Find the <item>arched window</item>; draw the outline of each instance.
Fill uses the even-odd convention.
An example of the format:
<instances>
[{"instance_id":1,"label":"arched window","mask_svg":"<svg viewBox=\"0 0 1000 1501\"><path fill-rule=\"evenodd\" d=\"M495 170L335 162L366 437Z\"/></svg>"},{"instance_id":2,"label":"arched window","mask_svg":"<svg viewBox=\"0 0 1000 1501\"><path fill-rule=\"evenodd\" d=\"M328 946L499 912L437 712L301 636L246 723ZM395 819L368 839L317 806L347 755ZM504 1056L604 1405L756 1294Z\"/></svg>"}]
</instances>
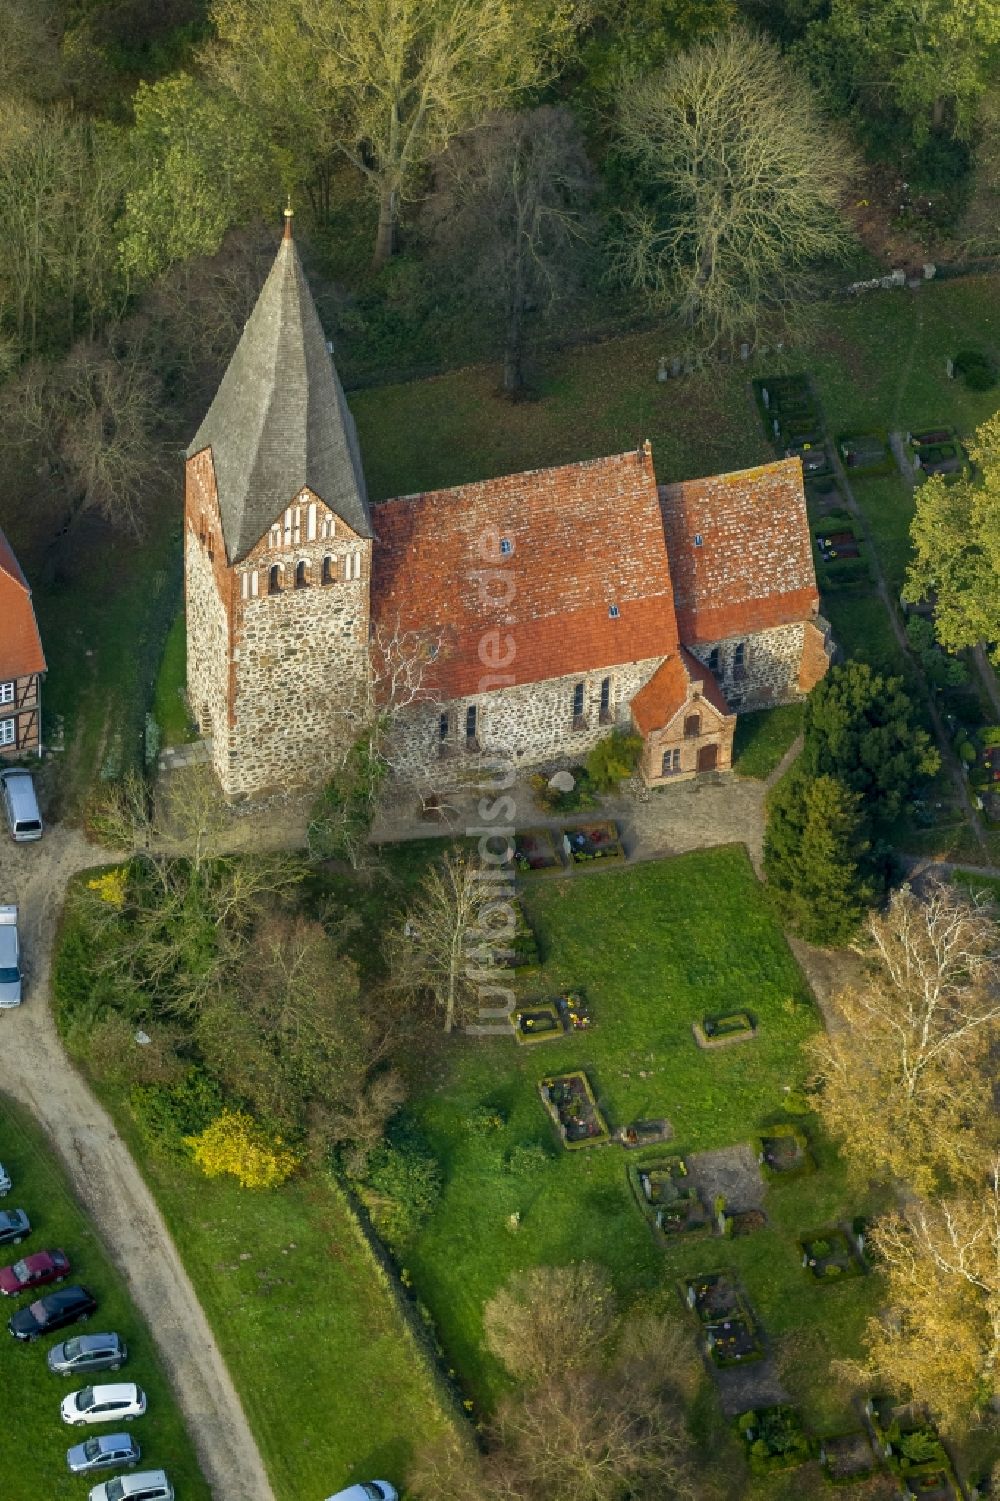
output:
<instances>
[{"instance_id":1,"label":"arched window","mask_svg":"<svg viewBox=\"0 0 1000 1501\"><path fill-rule=\"evenodd\" d=\"M282 585L281 578L281 565L275 564L270 567L268 577L268 592L272 595L280 593Z\"/></svg>"},{"instance_id":2,"label":"arched window","mask_svg":"<svg viewBox=\"0 0 1000 1501\"><path fill-rule=\"evenodd\" d=\"M684 723L684 734L686 738L695 738L699 736L701 732L701 718L700 714L693 714L686 717Z\"/></svg>"},{"instance_id":3,"label":"arched window","mask_svg":"<svg viewBox=\"0 0 1000 1501\"><path fill-rule=\"evenodd\" d=\"M336 578L334 560L331 555L325 555L322 561L321 581L323 585L328 585L333 583Z\"/></svg>"},{"instance_id":4,"label":"arched window","mask_svg":"<svg viewBox=\"0 0 1000 1501\"><path fill-rule=\"evenodd\" d=\"M297 562L295 572L295 589L301 589L307 587L308 583L308 566L305 560L301 560Z\"/></svg>"}]
</instances>

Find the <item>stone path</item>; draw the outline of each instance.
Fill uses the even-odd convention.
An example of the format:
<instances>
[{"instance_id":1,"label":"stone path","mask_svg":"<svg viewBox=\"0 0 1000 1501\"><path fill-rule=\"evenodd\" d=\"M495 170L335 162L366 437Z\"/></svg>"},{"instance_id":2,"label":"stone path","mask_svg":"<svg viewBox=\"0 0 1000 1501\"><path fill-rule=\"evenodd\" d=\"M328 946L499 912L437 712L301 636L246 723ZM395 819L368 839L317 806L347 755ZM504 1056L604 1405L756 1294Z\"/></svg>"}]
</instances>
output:
<instances>
[{"instance_id":1,"label":"stone path","mask_svg":"<svg viewBox=\"0 0 1000 1501\"><path fill-rule=\"evenodd\" d=\"M109 853L90 845L80 832L56 825L36 844L18 846L0 838L0 900L19 904L26 979L25 1004L0 1016L0 1089L26 1107L46 1133L110 1257L125 1278L159 1352L205 1476L217 1501L275 1501L265 1470L230 1375L156 1203L115 1126L64 1052L51 1012L49 985L51 955L68 879L79 870L109 862Z\"/></svg>"}]
</instances>

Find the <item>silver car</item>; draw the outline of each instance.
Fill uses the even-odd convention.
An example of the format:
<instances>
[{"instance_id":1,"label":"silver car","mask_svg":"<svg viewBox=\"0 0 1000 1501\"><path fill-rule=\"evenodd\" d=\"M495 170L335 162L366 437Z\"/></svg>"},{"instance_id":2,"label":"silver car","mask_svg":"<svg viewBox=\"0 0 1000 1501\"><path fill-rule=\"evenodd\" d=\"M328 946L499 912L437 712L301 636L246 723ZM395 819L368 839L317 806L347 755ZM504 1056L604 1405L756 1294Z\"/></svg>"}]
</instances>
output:
<instances>
[{"instance_id":1,"label":"silver car","mask_svg":"<svg viewBox=\"0 0 1000 1501\"><path fill-rule=\"evenodd\" d=\"M98 1333L82 1335L57 1343L48 1351L47 1358L48 1369L55 1374L67 1376L83 1372L102 1370L118 1370L127 1358L128 1352L126 1344L117 1333Z\"/></svg>"},{"instance_id":2,"label":"silver car","mask_svg":"<svg viewBox=\"0 0 1000 1501\"><path fill-rule=\"evenodd\" d=\"M0 907L0 1010L18 1006L22 999L22 983L17 925L18 910L16 906L4 905Z\"/></svg>"},{"instance_id":3,"label":"silver car","mask_svg":"<svg viewBox=\"0 0 1000 1501\"><path fill-rule=\"evenodd\" d=\"M116 1433L91 1437L82 1443L69 1448L66 1456L69 1470L75 1474L87 1474L110 1467L135 1465L141 1457L141 1448L129 1433Z\"/></svg>"}]
</instances>

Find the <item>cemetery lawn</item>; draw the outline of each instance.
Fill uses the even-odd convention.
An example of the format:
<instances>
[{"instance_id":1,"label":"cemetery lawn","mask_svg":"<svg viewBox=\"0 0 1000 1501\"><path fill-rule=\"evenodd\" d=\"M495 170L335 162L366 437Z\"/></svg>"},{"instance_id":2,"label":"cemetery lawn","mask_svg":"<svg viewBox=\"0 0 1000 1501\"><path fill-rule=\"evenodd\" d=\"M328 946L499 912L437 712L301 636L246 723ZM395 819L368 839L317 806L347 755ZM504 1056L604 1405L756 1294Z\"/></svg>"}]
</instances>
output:
<instances>
[{"instance_id":1,"label":"cemetery lawn","mask_svg":"<svg viewBox=\"0 0 1000 1501\"><path fill-rule=\"evenodd\" d=\"M266 1466L277 1501L301 1501L373 1476L401 1477L410 1459L417 1434L430 1440L454 1421L442 1405L426 1359L417 1349L339 1188L319 1173L298 1178L278 1190L254 1193L227 1179L208 1180L188 1164L151 1152L136 1131L125 1095L104 1085L98 1089L155 1195L225 1359Z\"/></svg>"},{"instance_id":2,"label":"cemetery lawn","mask_svg":"<svg viewBox=\"0 0 1000 1501\"><path fill-rule=\"evenodd\" d=\"M765 1202L769 1228L743 1239L699 1238L665 1252L657 1247L626 1185L626 1165L650 1156L612 1144L569 1153L560 1146L536 1092L541 1078L575 1068L585 1068L612 1129L636 1119L668 1116L676 1134L667 1149L686 1153L752 1141L760 1123L782 1118L788 1090L800 1084L806 1070L800 1044L821 1025L812 1000L742 848L728 847L630 867L526 884L524 904L542 947L543 967L524 987L525 995L552 995L571 988L584 991L595 1021L591 1030L525 1049L508 1039L456 1039L431 1086L415 1094L410 1110L444 1167L446 1184L440 1205L403 1257L416 1292L433 1313L447 1356L478 1406L490 1407L505 1379L482 1345L483 1303L516 1268L590 1258L608 1268L624 1301L647 1295L682 1316L675 1288L679 1275L720 1267L737 1267L774 1349L788 1389L813 1423L843 1423L848 1402L828 1372L831 1359L857 1352L865 1319L877 1305L877 1278L862 1276L837 1287L814 1287L801 1269L797 1234L865 1210L847 1191L831 1148L819 1142L820 1172L769 1188ZM697 1049L690 1025L709 1011L749 1009L760 1027L756 1040L711 1053ZM505 1153L527 1142L545 1144L551 1159L524 1177L503 1170ZM507 1116L501 1131L470 1131L468 1117L485 1104Z\"/></svg>"},{"instance_id":3,"label":"cemetery lawn","mask_svg":"<svg viewBox=\"0 0 1000 1501\"><path fill-rule=\"evenodd\" d=\"M87 1436L88 1430L68 1427L59 1420L61 1398L87 1381L57 1378L46 1369L46 1352L53 1344L87 1328L94 1331L114 1330L124 1335L130 1354L122 1373L96 1379L135 1381L148 1393L148 1413L132 1425L146 1466L166 1469L183 1501L209 1501L210 1494L150 1335L89 1220L70 1193L61 1170L29 1116L5 1098L0 1098L0 1158L14 1181L4 1207L25 1209L33 1225L32 1235L20 1246L0 1250L0 1264L8 1265L32 1250L63 1248L72 1265L70 1281L84 1283L96 1297L100 1307L87 1326L76 1326L28 1345L15 1341L5 1329L0 1330L0 1388L6 1395L7 1444L0 1491L6 1501L69 1501L86 1493L84 1481L68 1473L65 1450ZM4 1317L32 1300L26 1296L5 1301Z\"/></svg>"},{"instance_id":4,"label":"cemetery lawn","mask_svg":"<svg viewBox=\"0 0 1000 1501\"><path fill-rule=\"evenodd\" d=\"M790 704L746 714L738 718L734 736L733 757L733 769L739 776L763 780L773 772L802 729L803 704Z\"/></svg>"}]
</instances>

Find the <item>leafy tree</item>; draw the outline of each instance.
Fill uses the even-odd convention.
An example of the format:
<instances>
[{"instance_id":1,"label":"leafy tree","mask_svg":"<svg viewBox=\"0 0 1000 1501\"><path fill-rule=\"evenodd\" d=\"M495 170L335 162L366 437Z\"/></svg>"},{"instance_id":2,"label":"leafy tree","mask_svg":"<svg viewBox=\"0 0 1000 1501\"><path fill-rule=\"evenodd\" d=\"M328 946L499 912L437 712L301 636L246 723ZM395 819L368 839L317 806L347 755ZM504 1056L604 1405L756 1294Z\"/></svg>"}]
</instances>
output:
<instances>
[{"instance_id":1,"label":"leafy tree","mask_svg":"<svg viewBox=\"0 0 1000 1501\"><path fill-rule=\"evenodd\" d=\"M876 826L896 818L919 781L936 773L941 761L926 732L914 725L912 707L899 678L885 678L864 662L852 661L834 669L812 689L807 699L803 726L804 748L799 765L810 777L831 776L862 797L865 816Z\"/></svg>"},{"instance_id":2,"label":"leafy tree","mask_svg":"<svg viewBox=\"0 0 1000 1501\"><path fill-rule=\"evenodd\" d=\"M810 942L833 946L847 942L856 931L873 896L872 880L865 872L864 859L869 847L865 838L860 796L829 775L810 778L797 768L775 788L769 803L769 817L764 846L764 862L769 888L785 918Z\"/></svg>"},{"instance_id":3,"label":"leafy tree","mask_svg":"<svg viewBox=\"0 0 1000 1501\"><path fill-rule=\"evenodd\" d=\"M968 138L975 125L976 107L990 77L1000 48L1000 3L996 0L831 0L829 15L808 27L800 54L803 61L819 56L828 60L859 112L891 106L908 121L914 140L921 144L932 130Z\"/></svg>"},{"instance_id":4,"label":"leafy tree","mask_svg":"<svg viewBox=\"0 0 1000 1501\"><path fill-rule=\"evenodd\" d=\"M587 775L598 791L613 791L625 779L634 773L642 751L642 739L636 735L616 730L596 744L588 754L586 764Z\"/></svg>"},{"instance_id":5,"label":"leafy tree","mask_svg":"<svg viewBox=\"0 0 1000 1501\"><path fill-rule=\"evenodd\" d=\"M838 1139L849 1166L863 1182L874 1176L899 1180L918 1193L933 1193L945 1185L981 1180L982 1144L989 1139L992 1104L990 1051L1000 1037L1000 943L991 904L939 883L921 899L906 885L893 894L886 912L869 916L870 964L863 983L844 991L833 1001L838 1023L807 1044L818 1070L818 1105L830 1134Z\"/></svg>"},{"instance_id":6,"label":"leafy tree","mask_svg":"<svg viewBox=\"0 0 1000 1501\"><path fill-rule=\"evenodd\" d=\"M374 261L380 266L392 255L401 201L413 192L422 172L452 138L554 72L560 48L573 35L575 4L546 7L531 0L345 0L333 6L327 0L216 0L211 12L220 40L213 64L249 110L264 110L273 132L278 121L294 121L299 93L314 90L305 126L317 164L328 163L331 147L353 165L378 199L379 215Z\"/></svg>"},{"instance_id":7,"label":"leafy tree","mask_svg":"<svg viewBox=\"0 0 1000 1501\"><path fill-rule=\"evenodd\" d=\"M623 74L638 78L663 66L670 57L732 24L738 10L733 0L597 0L576 54L585 79L579 94L580 105L605 115L610 109Z\"/></svg>"},{"instance_id":8,"label":"leafy tree","mask_svg":"<svg viewBox=\"0 0 1000 1501\"><path fill-rule=\"evenodd\" d=\"M324 786L314 805L307 833L309 856L315 860L346 859L354 869L359 866L367 848L371 827L389 768L382 752L385 724L381 716L374 726L365 729L351 744L340 767Z\"/></svg>"},{"instance_id":9,"label":"leafy tree","mask_svg":"<svg viewBox=\"0 0 1000 1501\"><path fill-rule=\"evenodd\" d=\"M135 125L129 139L134 163L133 182L126 197L121 246L122 263L130 275L147 282L175 262L216 253L228 228L255 214L277 198L280 179L270 147L255 115L225 90L182 73L151 85L140 83L134 99Z\"/></svg>"},{"instance_id":10,"label":"leafy tree","mask_svg":"<svg viewBox=\"0 0 1000 1501\"><path fill-rule=\"evenodd\" d=\"M573 117L565 110L547 106L521 114L494 116L454 142L440 160L427 214L436 242L450 252L478 304L500 313L504 331L504 392L515 395L524 388L523 359L529 328L568 296L573 287L589 228L584 209L593 190L592 174Z\"/></svg>"},{"instance_id":11,"label":"leafy tree","mask_svg":"<svg viewBox=\"0 0 1000 1501\"><path fill-rule=\"evenodd\" d=\"M946 481L941 475L929 478L915 493L915 515L910 529L915 554L907 574L905 592L909 600L933 599L935 631L941 644L951 651L988 642L993 660L1000 665L1000 412L981 425L969 450L981 472L981 478Z\"/></svg>"},{"instance_id":12,"label":"leafy tree","mask_svg":"<svg viewBox=\"0 0 1000 1501\"><path fill-rule=\"evenodd\" d=\"M620 149L634 162L646 195L645 206L625 211L618 255L621 276L658 306L676 311L704 349L752 336L765 325L792 325L811 289L817 264L843 253L849 237L838 212L852 168L850 151L821 116L808 85L792 70L774 44L739 27L695 45L649 78L624 80L619 97Z\"/></svg>"},{"instance_id":13,"label":"leafy tree","mask_svg":"<svg viewBox=\"0 0 1000 1501\"><path fill-rule=\"evenodd\" d=\"M295 1170L297 1163L296 1155L277 1139L269 1139L246 1112L229 1110L222 1113L198 1135L187 1138L186 1142L196 1163L208 1178L230 1174L236 1177L242 1187L260 1189L277 1187L287 1180Z\"/></svg>"},{"instance_id":14,"label":"leafy tree","mask_svg":"<svg viewBox=\"0 0 1000 1501\"><path fill-rule=\"evenodd\" d=\"M377 1144L370 1155L359 1192L377 1231L397 1250L404 1248L411 1241L437 1205L443 1188L443 1173L439 1163L420 1138L411 1131L396 1129L390 1138Z\"/></svg>"},{"instance_id":15,"label":"leafy tree","mask_svg":"<svg viewBox=\"0 0 1000 1501\"><path fill-rule=\"evenodd\" d=\"M491 936L481 927L490 899L489 889L474 861L461 854L450 853L427 871L400 931L390 939L387 957L394 987L415 995L428 995L444 1014L444 1029L447 1034L473 1007L479 970L473 961L480 950L486 949L487 969L491 960L490 941L506 942L513 938L515 919L511 913L508 928Z\"/></svg>"},{"instance_id":16,"label":"leafy tree","mask_svg":"<svg viewBox=\"0 0 1000 1501\"><path fill-rule=\"evenodd\" d=\"M919 661L926 680L933 688L962 687L968 682L968 671L960 658L943 652L939 647L932 622L920 615L913 615L906 622L906 633L910 646Z\"/></svg>"}]
</instances>

